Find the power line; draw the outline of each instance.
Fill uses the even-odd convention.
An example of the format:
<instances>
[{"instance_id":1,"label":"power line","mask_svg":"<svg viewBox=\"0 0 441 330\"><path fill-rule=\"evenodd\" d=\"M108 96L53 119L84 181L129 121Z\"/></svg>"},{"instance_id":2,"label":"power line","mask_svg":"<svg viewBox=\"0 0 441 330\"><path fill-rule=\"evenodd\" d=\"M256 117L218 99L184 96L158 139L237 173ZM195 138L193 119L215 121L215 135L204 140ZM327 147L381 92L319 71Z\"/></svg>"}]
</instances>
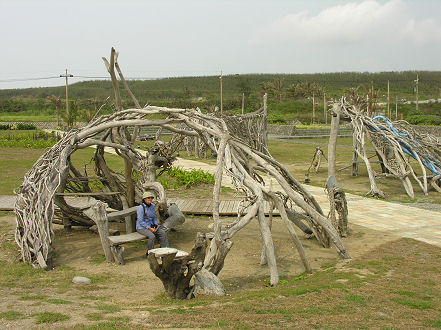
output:
<instances>
[{"instance_id":1,"label":"power line","mask_svg":"<svg viewBox=\"0 0 441 330\"><path fill-rule=\"evenodd\" d=\"M0 82L11 82L28 81L43 80L54 79L58 79L61 77L57 76L53 76L51 77L47 77L29 78L18 78L6 79L0 80Z\"/></svg>"}]
</instances>

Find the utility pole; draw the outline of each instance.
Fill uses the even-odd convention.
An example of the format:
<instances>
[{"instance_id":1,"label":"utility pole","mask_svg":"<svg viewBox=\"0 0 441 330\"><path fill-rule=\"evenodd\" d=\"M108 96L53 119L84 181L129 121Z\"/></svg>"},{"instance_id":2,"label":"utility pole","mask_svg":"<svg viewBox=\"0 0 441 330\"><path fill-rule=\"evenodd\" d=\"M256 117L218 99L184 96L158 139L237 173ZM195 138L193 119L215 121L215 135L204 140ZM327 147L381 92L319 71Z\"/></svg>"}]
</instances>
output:
<instances>
[{"instance_id":1,"label":"utility pole","mask_svg":"<svg viewBox=\"0 0 441 330\"><path fill-rule=\"evenodd\" d=\"M313 110L313 114L312 123L315 124L315 102L314 91L312 96Z\"/></svg>"},{"instance_id":2,"label":"utility pole","mask_svg":"<svg viewBox=\"0 0 441 330\"><path fill-rule=\"evenodd\" d=\"M396 95L396 102L395 106L396 104L395 111L396 109L395 114L395 119L398 120L398 108L397 103L398 105L397 97Z\"/></svg>"},{"instance_id":3,"label":"utility pole","mask_svg":"<svg viewBox=\"0 0 441 330\"><path fill-rule=\"evenodd\" d=\"M223 113L223 92L222 75L222 71L221 69L220 82L220 112L222 116Z\"/></svg>"},{"instance_id":4,"label":"utility pole","mask_svg":"<svg viewBox=\"0 0 441 330\"><path fill-rule=\"evenodd\" d=\"M242 116L244 113L244 102L245 100L244 93L242 93Z\"/></svg>"},{"instance_id":5,"label":"utility pole","mask_svg":"<svg viewBox=\"0 0 441 330\"><path fill-rule=\"evenodd\" d=\"M418 105L419 101L419 77L417 73L417 78L414 82L416 83L416 109L418 112L419 108L419 103Z\"/></svg>"},{"instance_id":6,"label":"utility pole","mask_svg":"<svg viewBox=\"0 0 441 330\"><path fill-rule=\"evenodd\" d=\"M69 111L68 94L68 77L73 77L73 75L72 74L68 74L68 70L66 68L65 73L65 75L60 75L60 77L65 77L66 85L66 116L67 120L69 117ZM69 128L69 120L68 120L67 121L67 125Z\"/></svg>"},{"instance_id":7,"label":"utility pole","mask_svg":"<svg viewBox=\"0 0 441 330\"><path fill-rule=\"evenodd\" d=\"M387 101L388 99L387 103L388 101L388 116L389 120L391 118L390 103L390 82L388 79L388 96Z\"/></svg>"},{"instance_id":8,"label":"utility pole","mask_svg":"<svg viewBox=\"0 0 441 330\"><path fill-rule=\"evenodd\" d=\"M325 124L327 124L327 108L326 97L326 93L324 93L324 114Z\"/></svg>"},{"instance_id":9,"label":"utility pole","mask_svg":"<svg viewBox=\"0 0 441 330\"><path fill-rule=\"evenodd\" d=\"M369 107L368 112L368 116L371 117L374 109L374 91L373 81L371 81L370 96Z\"/></svg>"}]
</instances>

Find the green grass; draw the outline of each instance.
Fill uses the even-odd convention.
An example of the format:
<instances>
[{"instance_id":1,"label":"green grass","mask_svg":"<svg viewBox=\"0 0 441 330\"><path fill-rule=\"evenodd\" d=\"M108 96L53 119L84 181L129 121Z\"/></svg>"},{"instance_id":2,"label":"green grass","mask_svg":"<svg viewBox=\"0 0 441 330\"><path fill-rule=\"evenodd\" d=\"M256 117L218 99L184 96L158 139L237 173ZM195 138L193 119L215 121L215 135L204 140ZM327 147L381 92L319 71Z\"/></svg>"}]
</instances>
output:
<instances>
[{"instance_id":1,"label":"green grass","mask_svg":"<svg viewBox=\"0 0 441 330\"><path fill-rule=\"evenodd\" d=\"M437 318L439 319L427 320L424 322L425 326L431 327L433 328L437 328L441 329L441 318Z\"/></svg>"},{"instance_id":2,"label":"green grass","mask_svg":"<svg viewBox=\"0 0 441 330\"><path fill-rule=\"evenodd\" d=\"M10 321L17 320L23 318L23 313L11 310L11 311L4 312L0 312L0 319L2 319Z\"/></svg>"},{"instance_id":3,"label":"green grass","mask_svg":"<svg viewBox=\"0 0 441 330\"><path fill-rule=\"evenodd\" d=\"M9 148L0 147L0 182L3 182L0 186L0 195L12 195L14 190L19 187L25 174L34 164L37 160L46 150L20 147ZM82 172L86 169L87 173L94 177L94 165L91 161L94 151L91 147L86 149L78 150L71 156L73 164ZM122 173L124 167L122 159L118 156L110 154L106 154L105 156L108 164L111 168Z\"/></svg>"},{"instance_id":4,"label":"green grass","mask_svg":"<svg viewBox=\"0 0 441 330\"><path fill-rule=\"evenodd\" d=\"M346 297L346 299L349 303L350 302L361 304L365 303L365 298L359 295L350 295Z\"/></svg>"},{"instance_id":5,"label":"green grass","mask_svg":"<svg viewBox=\"0 0 441 330\"><path fill-rule=\"evenodd\" d=\"M121 311L121 308L119 306L115 305L100 304L96 306L97 309L103 311L105 313L113 313Z\"/></svg>"},{"instance_id":6,"label":"green grass","mask_svg":"<svg viewBox=\"0 0 441 330\"><path fill-rule=\"evenodd\" d=\"M416 293L411 291L403 290L395 290L397 291L392 291L392 293L395 293L400 295L412 297L415 296Z\"/></svg>"},{"instance_id":7,"label":"green grass","mask_svg":"<svg viewBox=\"0 0 441 330\"><path fill-rule=\"evenodd\" d=\"M73 304L73 302L71 301L66 300L62 299L47 299L46 301L49 303L54 304L58 304L62 305L69 304Z\"/></svg>"},{"instance_id":8,"label":"green grass","mask_svg":"<svg viewBox=\"0 0 441 330\"><path fill-rule=\"evenodd\" d=\"M60 322L65 321L70 319L70 316L65 314L59 313L45 312L42 312L34 314L35 318L35 324L46 324Z\"/></svg>"},{"instance_id":9,"label":"green grass","mask_svg":"<svg viewBox=\"0 0 441 330\"><path fill-rule=\"evenodd\" d=\"M56 122L56 118L52 115L45 115L31 114L27 115L19 113L17 114L0 114L0 122Z\"/></svg>"},{"instance_id":10,"label":"green grass","mask_svg":"<svg viewBox=\"0 0 441 330\"><path fill-rule=\"evenodd\" d=\"M20 298L20 300L44 300L48 297L45 295L22 295Z\"/></svg>"},{"instance_id":11,"label":"green grass","mask_svg":"<svg viewBox=\"0 0 441 330\"><path fill-rule=\"evenodd\" d=\"M404 298L391 298L391 300L401 305L402 305L415 309L431 309L435 307L435 303L428 301L421 301L412 299Z\"/></svg>"},{"instance_id":12,"label":"green grass","mask_svg":"<svg viewBox=\"0 0 441 330\"><path fill-rule=\"evenodd\" d=\"M76 326L75 329L82 329L93 330L97 329L110 330L131 329L135 328L134 327L130 325L130 318L128 317L113 317L101 322L91 325L84 325Z\"/></svg>"},{"instance_id":13,"label":"green grass","mask_svg":"<svg viewBox=\"0 0 441 330\"><path fill-rule=\"evenodd\" d=\"M106 260L106 259L105 255L101 254L96 256L95 256L90 259L91 261L92 262L96 264L101 264L105 262Z\"/></svg>"},{"instance_id":14,"label":"green grass","mask_svg":"<svg viewBox=\"0 0 441 330\"><path fill-rule=\"evenodd\" d=\"M98 321L103 319L104 317L105 316L101 313L96 313L97 312L93 313L89 313L84 316L89 320L94 321Z\"/></svg>"}]
</instances>

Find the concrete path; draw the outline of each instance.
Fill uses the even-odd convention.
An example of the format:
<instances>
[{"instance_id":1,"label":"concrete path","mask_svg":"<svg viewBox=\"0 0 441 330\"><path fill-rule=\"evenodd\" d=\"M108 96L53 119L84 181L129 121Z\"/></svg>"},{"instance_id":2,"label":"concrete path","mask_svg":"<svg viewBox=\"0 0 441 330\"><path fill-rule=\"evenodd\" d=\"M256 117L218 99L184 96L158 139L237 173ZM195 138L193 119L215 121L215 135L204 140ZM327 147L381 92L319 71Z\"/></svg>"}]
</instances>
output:
<instances>
[{"instance_id":1,"label":"concrete path","mask_svg":"<svg viewBox=\"0 0 441 330\"><path fill-rule=\"evenodd\" d=\"M383 232L391 233L400 237L408 237L441 247L441 212L431 211L400 204L393 203L354 195L346 193L348 203L349 215L349 222ZM173 165L186 169L190 169L195 168L214 173L216 167L202 162L179 158ZM307 189L314 195L326 215L329 209L329 203L324 188L316 187L307 185ZM12 208L15 200L14 196L0 196L0 209L7 207ZM222 182L223 186L233 187L231 178L228 175L224 174ZM273 190L280 189L274 180L272 180Z\"/></svg>"}]
</instances>

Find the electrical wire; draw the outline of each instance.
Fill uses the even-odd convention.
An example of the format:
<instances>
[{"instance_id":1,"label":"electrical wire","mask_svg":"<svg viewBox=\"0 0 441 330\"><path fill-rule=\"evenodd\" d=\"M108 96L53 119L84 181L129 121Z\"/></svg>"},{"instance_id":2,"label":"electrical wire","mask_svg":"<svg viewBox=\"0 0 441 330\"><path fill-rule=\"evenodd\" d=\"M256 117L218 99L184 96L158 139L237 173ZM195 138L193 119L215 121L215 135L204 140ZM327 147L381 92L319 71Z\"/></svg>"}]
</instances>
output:
<instances>
[{"instance_id":1,"label":"electrical wire","mask_svg":"<svg viewBox=\"0 0 441 330\"><path fill-rule=\"evenodd\" d=\"M14 82L27 81L44 80L59 78L61 77L57 76L53 76L51 77L47 77L29 78L20 78L4 79L0 80L0 82Z\"/></svg>"}]
</instances>

